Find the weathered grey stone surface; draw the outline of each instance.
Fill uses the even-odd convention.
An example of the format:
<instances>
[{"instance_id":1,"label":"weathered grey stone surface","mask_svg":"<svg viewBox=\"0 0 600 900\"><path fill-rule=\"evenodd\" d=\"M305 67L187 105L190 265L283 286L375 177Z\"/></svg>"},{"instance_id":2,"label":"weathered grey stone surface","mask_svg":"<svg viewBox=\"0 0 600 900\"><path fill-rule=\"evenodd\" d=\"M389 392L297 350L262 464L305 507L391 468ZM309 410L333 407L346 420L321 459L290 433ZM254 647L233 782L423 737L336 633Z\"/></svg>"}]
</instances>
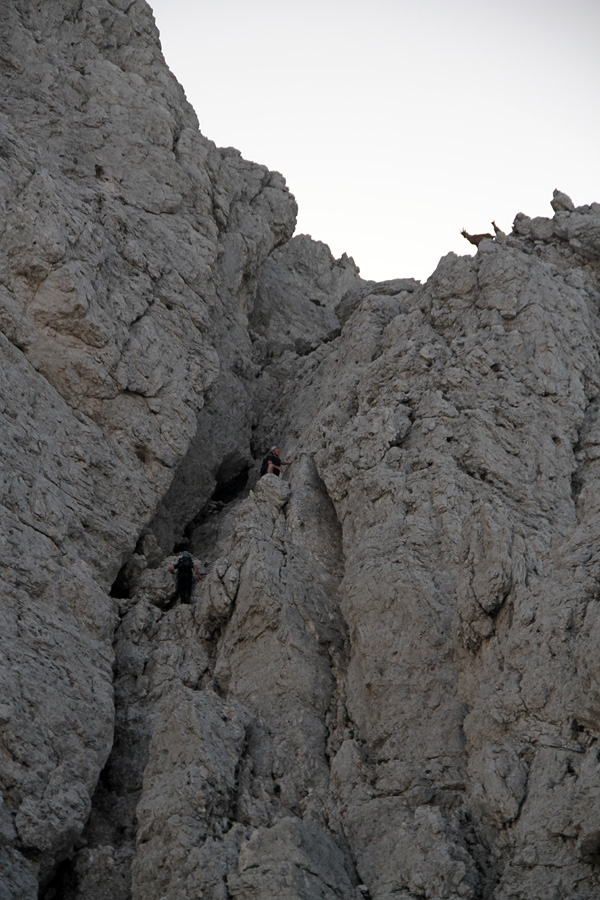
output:
<instances>
[{"instance_id":1,"label":"weathered grey stone surface","mask_svg":"<svg viewBox=\"0 0 600 900\"><path fill-rule=\"evenodd\" d=\"M142 0L20 2L1 2L0 233L0 410L2 434L0 785L0 897L12 900L228 900L359 900L596 900L600 896L599 593L600 203L577 208L565 193L554 191L552 218L516 217L512 233L481 244L475 257L446 256L425 286L407 277L378 284L362 281L351 258L333 259L326 246L293 233L296 206L281 177L207 141L163 61L150 9ZM179 546L188 546L203 574L191 603L162 612ZM282 478L258 475L261 457L275 441L292 465Z\"/></svg>"},{"instance_id":2,"label":"weathered grey stone surface","mask_svg":"<svg viewBox=\"0 0 600 900\"><path fill-rule=\"evenodd\" d=\"M195 512L210 496L227 447L234 441L239 458L248 459L252 417L248 386L253 367L246 323L247 306L267 253L294 231L295 205L280 176L244 161L236 151L219 151L199 134L195 116L163 63L150 10L144 2L40 2L2 2L2 55L0 276L2 341L3 605L3 680L6 701L1 754L8 839L26 852L24 868L44 879L80 833L90 811L90 797L112 744L112 637L117 610L107 591L197 441L205 465L186 490L195 496ZM161 535L175 529L163 513ZM211 421L210 441L202 432Z\"/></svg>"},{"instance_id":3,"label":"weathered grey stone surface","mask_svg":"<svg viewBox=\"0 0 600 900\"><path fill-rule=\"evenodd\" d=\"M589 667L597 657L596 555L597 513L594 496L594 439L598 385L598 255L591 264L598 210L596 204L536 225L539 236L518 216L516 233L500 244L486 244L474 258L446 257L425 287L408 294L365 296L348 319L337 344L281 396L270 424L286 422L297 451L312 455L342 524L345 570L340 590L350 643L344 700L354 733L332 760L333 792L344 808L344 826L361 876L374 896L489 897L594 896L598 891L594 814L599 783L595 744L598 722ZM567 238L571 234L585 235L578 248Z\"/></svg>"}]
</instances>

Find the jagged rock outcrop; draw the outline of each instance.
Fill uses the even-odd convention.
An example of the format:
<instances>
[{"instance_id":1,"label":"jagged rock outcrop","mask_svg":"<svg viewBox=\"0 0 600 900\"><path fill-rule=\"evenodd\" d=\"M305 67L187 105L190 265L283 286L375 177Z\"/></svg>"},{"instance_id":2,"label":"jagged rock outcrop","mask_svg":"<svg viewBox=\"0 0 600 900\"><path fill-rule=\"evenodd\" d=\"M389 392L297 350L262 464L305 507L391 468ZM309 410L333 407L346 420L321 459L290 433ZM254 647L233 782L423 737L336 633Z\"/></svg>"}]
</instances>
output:
<instances>
[{"instance_id":1,"label":"jagged rock outcrop","mask_svg":"<svg viewBox=\"0 0 600 900\"><path fill-rule=\"evenodd\" d=\"M83 900L298 898L436 900L595 900L600 892L598 523L600 204L576 208L567 195L555 190L552 218L516 217L513 232L481 243L474 257L445 256L425 286L407 277L379 284L362 281L351 258L333 259L326 246L293 233L296 206L281 177L207 141L163 61L150 9L143 0L17 0L1 3L3 92L0 122L0 275L2 468L2 685L0 708L0 898ZM162 613L157 604L171 589L170 565L183 541L206 571L191 604ZM275 440L294 463L283 478L257 476L261 455Z\"/></svg>"},{"instance_id":2,"label":"jagged rock outcrop","mask_svg":"<svg viewBox=\"0 0 600 900\"><path fill-rule=\"evenodd\" d=\"M108 593L120 567L133 550L143 528L159 514L159 539L179 529L157 506L197 445L202 450L202 465L185 487L198 509L211 495L229 446L235 445L237 466L250 462L252 346L246 325L247 307L268 252L293 233L296 206L281 177L242 159L235 150L219 151L199 134L195 116L163 62L150 9L144 2L3 2L2 6L1 231L1 289L4 507L2 537L6 705L3 717L4 834L23 851L14 881L43 877L70 848L89 815L91 795L112 743L111 637L117 615Z\"/></svg>"},{"instance_id":3,"label":"jagged rock outcrop","mask_svg":"<svg viewBox=\"0 0 600 900\"><path fill-rule=\"evenodd\" d=\"M332 792L344 810L344 827L360 874L374 896L483 897L595 896L598 890L595 808L598 799L596 694L590 669L597 656L597 517L593 441L600 374L598 363L598 255L593 256L600 204L593 204L532 225L517 216L515 233L500 243L485 242L475 258L445 257L427 284L416 291L365 295L344 326L339 341L281 397L270 422L289 434L296 452L311 454L342 526L345 570L339 593L349 641L344 703L354 733L331 760Z\"/></svg>"}]
</instances>

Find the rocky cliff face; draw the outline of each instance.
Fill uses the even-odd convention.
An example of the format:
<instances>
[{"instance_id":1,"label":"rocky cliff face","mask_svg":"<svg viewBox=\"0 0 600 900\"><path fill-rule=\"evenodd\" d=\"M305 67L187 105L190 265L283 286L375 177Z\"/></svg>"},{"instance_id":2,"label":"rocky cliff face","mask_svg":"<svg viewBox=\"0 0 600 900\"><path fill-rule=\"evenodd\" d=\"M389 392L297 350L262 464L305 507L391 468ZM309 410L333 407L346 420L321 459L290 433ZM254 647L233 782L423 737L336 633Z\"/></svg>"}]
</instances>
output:
<instances>
[{"instance_id":1,"label":"rocky cliff face","mask_svg":"<svg viewBox=\"0 0 600 900\"><path fill-rule=\"evenodd\" d=\"M579 208L555 191L553 219L516 217L512 234L482 243L475 257L446 256L425 286L409 278L378 284L362 281L354 264L294 231L296 206L281 177L207 141L162 59L150 8L141 0L14 0L2 3L0 149L0 414L2 421L2 696L0 700L0 899L89 900L357 899L596 900L600 893L599 503L600 204ZM186 546L207 572L190 605L162 612L155 604L173 588L168 567ZM282 479L258 476L260 460L274 440L294 463Z\"/></svg>"}]
</instances>

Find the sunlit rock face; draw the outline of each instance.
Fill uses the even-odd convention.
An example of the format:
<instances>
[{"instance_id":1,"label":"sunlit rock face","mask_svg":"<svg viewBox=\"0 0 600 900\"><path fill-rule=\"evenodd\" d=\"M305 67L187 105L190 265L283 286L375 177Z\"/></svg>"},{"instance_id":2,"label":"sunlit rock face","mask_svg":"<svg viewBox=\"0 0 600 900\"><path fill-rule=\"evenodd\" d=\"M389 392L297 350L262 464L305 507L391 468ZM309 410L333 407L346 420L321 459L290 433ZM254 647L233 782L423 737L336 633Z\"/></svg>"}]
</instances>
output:
<instances>
[{"instance_id":1,"label":"sunlit rock face","mask_svg":"<svg viewBox=\"0 0 600 900\"><path fill-rule=\"evenodd\" d=\"M600 839L598 555L600 204L576 208L565 193L554 192L552 218L516 217L512 233L481 242L474 257L446 256L425 285L406 277L378 284L361 280L353 261L294 231L296 207L282 177L209 143L163 61L151 11L143 1L17 0L3 6L0 142L0 274L2 466L2 696L0 700L0 898L59 900L315 900L460 900L598 900ZM190 605L158 608L174 586L168 570L186 547L203 573ZM283 477L259 476L260 460L274 443L289 466Z\"/></svg>"}]
</instances>

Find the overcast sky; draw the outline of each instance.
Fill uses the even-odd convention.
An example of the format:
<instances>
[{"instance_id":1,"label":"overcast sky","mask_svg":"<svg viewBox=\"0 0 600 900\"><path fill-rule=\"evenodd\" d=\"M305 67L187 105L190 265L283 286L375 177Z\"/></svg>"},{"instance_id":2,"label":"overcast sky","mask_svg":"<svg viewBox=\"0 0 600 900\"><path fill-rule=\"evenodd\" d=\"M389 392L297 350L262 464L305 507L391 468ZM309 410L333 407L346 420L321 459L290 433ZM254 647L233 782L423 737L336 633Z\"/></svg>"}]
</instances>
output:
<instances>
[{"instance_id":1,"label":"overcast sky","mask_svg":"<svg viewBox=\"0 0 600 900\"><path fill-rule=\"evenodd\" d=\"M400 277L427 278L447 251L469 254L475 250L459 234L462 227L473 233L491 231L490 219L508 231L517 212L549 216L553 188L567 192L578 206L600 200L600 0L308 0L151 0L165 57L197 113L202 133L218 145L237 147L245 157L282 173L299 205L298 230L328 244L336 257L345 252L354 258L364 278L378 280Z\"/></svg>"}]
</instances>

